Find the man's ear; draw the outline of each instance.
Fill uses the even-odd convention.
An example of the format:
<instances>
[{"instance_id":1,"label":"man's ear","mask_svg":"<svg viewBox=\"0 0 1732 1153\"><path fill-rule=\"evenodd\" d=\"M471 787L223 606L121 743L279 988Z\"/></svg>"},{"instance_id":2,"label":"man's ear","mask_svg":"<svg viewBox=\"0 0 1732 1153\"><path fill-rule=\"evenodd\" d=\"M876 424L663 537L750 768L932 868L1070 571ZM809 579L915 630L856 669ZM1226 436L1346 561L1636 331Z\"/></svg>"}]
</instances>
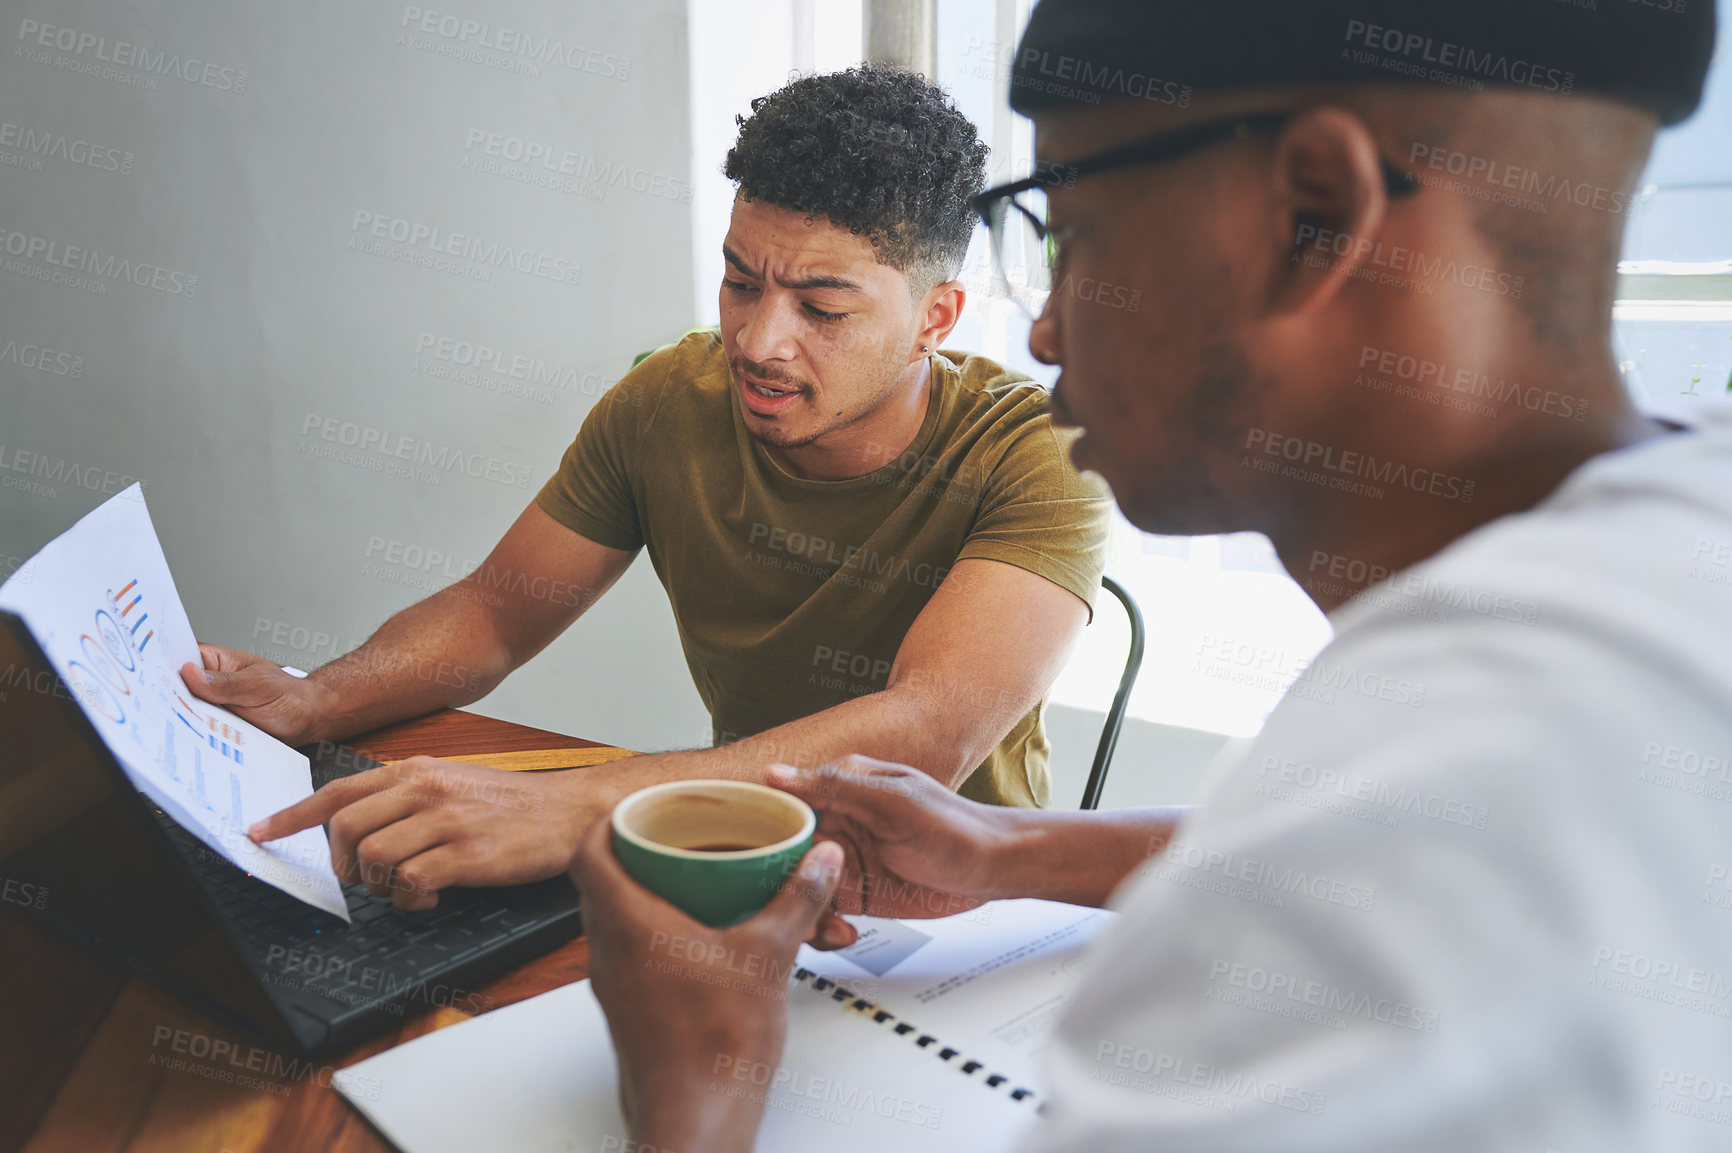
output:
<instances>
[{"instance_id":1,"label":"man's ear","mask_svg":"<svg viewBox=\"0 0 1732 1153\"><path fill-rule=\"evenodd\" d=\"M937 350L959 322L966 302L966 290L960 281L952 280L937 285L926 293L923 302L922 328L916 335L909 356L910 364Z\"/></svg>"},{"instance_id":2,"label":"man's ear","mask_svg":"<svg viewBox=\"0 0 1732 1153\"><path fill-rule=\"evenodd\" d=\"M1372 258L1389 204L1376 139L1362 120L1341 108L1321 107L1298 116L1287 124L1276 141L1273 170L1275 200L1273 225L1281 264L1274 278L1273 310L1289 315L1307 314L1327 304Z\"/></svg>"}]
</instances>

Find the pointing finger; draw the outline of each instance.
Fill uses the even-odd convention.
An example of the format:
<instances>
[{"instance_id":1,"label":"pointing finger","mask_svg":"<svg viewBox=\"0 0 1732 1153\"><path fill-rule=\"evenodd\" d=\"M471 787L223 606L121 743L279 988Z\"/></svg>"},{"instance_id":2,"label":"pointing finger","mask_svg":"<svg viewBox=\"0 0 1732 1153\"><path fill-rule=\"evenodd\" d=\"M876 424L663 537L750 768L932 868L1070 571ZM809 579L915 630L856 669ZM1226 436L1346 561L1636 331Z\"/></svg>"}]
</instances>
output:
<instances>
[{"instance_id":1,"label":"pointing finger","mask_svg":"<svg viewBox=\"0 0 1732 1153\"><path fill-rule=\"evenodd\" d=\"M256 844L278 839L300 831L325 824L339 811L356 800L391 787L398 782L398 775L390 766L366 771L328 783L306 798L255 823L248 830L248 835Z\"/></svg>"}]
</instances>

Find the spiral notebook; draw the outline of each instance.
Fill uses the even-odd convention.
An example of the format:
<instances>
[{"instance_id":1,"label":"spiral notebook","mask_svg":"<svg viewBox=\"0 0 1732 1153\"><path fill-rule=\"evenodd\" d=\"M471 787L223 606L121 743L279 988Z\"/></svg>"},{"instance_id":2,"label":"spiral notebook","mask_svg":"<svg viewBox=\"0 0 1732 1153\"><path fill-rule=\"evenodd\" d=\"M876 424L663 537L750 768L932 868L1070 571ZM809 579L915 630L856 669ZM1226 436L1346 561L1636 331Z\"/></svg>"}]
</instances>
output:
<instances>
[{"instance_id":1,"label":"spiral notebook","mask_svg":"<svg viewBox=\"0 0 1732 1153\"><path fill-rule=\"evenodd\" d=\"M1112 917L1110 913L1044 901L1000 901L954 917L924 922L853 918L863 931L855 947L832 954L802 948L788 994L789 1035L780 1065L773 1070L726 1054L715 1055L726 1093L752 1097L765 1104L757 1149L881 1153L891 1140L897 1152L1010 1149L1037 1117L1042 1098L1038 1057L1062 1005L1081 977L1083 948ZM585 980L414 1040L340 1071L335 1086L404 1153L463 1153L482 1148L501 1153L593 1153L631 1148L618 1110L616 1071L605 1019Z\"/></svg>"}]
</instances>

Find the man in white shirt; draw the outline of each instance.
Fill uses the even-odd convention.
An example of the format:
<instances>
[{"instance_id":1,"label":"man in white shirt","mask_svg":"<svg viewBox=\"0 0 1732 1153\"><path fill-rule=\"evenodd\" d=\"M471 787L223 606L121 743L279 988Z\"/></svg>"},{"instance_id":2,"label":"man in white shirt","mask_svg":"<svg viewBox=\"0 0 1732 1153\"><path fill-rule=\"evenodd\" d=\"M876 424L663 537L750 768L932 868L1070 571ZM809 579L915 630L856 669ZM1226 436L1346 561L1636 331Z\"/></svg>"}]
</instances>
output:
<instances>
[{"instance_id":1,"label":"man in white shirt","mask_svg":"<svg viewBox=\"0 0 1732 1153\"><path fill-rule=\"evenodd\" d=\"M777 1060L782 1026L760 997L643 969L652 933L677 931L787 959L800 939L847 940L823 903L901 917L1012 895L1110 904L1124 915L1093 949L1092 967L1048 1047L1048 1103L1029 1150L1628 1151L1732 1148L1732 414L1708 410L1684 425L1643 417L1628 404L1610 348L1609 317L1625 210L1658 126L1684 118L1698 102L1714 30L1712 9L1475 0L1420 4L1044 0L1019 48L1011 98L1037 125L1037 176L980 198L1010 255L1017 221L1045 226L1024 251L1057 253L1053 293L1030 338L1034 352L1064 367L1054 406L1085 430L1073 457L1106 477L1128 518L1157 533L1264 532L1337 630L1242 758L1217 770L1195 812L999 813L938 791L916 771L862 760L768 774L821 809L828 836L765 914L732 930L698 929L625 878L596 828L573 862L635 1136L677 1150L749 1148L755 1107L718 1105L700 1056L719 1045ZM1113 308L1100 284L1143 292L1139 313Z\"/></svg>"}]
</instances>

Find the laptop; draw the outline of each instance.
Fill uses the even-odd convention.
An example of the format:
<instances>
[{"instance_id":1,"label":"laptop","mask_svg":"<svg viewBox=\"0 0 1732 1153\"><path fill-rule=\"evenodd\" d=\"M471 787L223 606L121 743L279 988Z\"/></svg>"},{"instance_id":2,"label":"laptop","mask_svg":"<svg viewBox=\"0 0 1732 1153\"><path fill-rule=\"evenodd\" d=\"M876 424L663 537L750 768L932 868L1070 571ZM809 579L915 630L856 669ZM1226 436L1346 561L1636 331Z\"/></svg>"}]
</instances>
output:
<instances>
[{"instance_id":1,"label":"laptop","mask_svg":"<svg viewBox=\"0 0 1732 1153\"><path fill-rule=\"evenodd\" d=\"M1 916L27 916L267 1043L308 1055L347 1048L431 1008L450 1007L473 1013L491 1007L477 989L491 978L580 934L578 894L565 876L514 887L442 890L438 907L423 913L402 912L358 883L344 886L350 924L248 875L185 831L134 787L18 614L0 609L0 876L34 900L0 902ZM314 786L379 765L345 747L327 743L307 748Z\"/></svg>"}]
</instances>

